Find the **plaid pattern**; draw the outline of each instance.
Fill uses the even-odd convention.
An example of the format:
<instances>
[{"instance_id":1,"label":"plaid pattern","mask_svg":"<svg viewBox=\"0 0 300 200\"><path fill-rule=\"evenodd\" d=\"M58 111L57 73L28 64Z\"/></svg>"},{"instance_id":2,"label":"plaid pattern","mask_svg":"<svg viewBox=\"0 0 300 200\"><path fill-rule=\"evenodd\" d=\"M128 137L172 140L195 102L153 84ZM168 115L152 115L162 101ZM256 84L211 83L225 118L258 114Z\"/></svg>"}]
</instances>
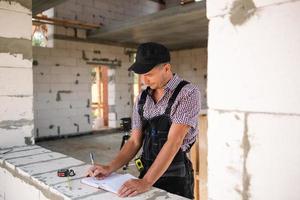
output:
<instances>
[{"instance_id":1,"label":"plaid pattern","mask_svg":"<svg viewBox=\"0 0 300 200\"><path fill-rule=\"evenodd\" d=\"M181 149L185 151L189 148L189 144L192 144L196 139L198 132L198 118L200 110L201 105L200 96L200 91L195 85L191 84L187 84L182 88L177 97L172 107L171 111L170 116L172 123L185 124L190 126L188 133L184 139ZM151 96L151 89L149 95L147 96L146 101L144 107L144 117L147 119L160 115L164 113L168 103L168 101L177 86L182 80L177 74L174 74L173 78L168 82L164 89L164 94L162 98L155 104L155 103ZM142 124L140 116L138 112L138 102L140 98L141 94L140 93L135 102L132 118L132 129L142 129Z\"/></svg>"}]
</instances>

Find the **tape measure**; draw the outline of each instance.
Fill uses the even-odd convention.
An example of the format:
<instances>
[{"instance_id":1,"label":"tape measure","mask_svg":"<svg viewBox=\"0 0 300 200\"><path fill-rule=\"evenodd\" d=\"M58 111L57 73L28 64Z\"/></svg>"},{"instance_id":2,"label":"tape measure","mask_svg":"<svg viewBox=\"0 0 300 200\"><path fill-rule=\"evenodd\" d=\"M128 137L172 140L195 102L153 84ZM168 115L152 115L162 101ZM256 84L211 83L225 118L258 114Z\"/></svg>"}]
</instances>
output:
<instances>
[{"instance_id":1,"label":"tape measure","mask_svg":"<svg viewBox=\"0 0 300 200\"><path fill-rule=\"evenodd\" d=\"M57 172L57 176L60 177L64 177L75 176L76 175L73 169L59 169Z\"/></svg>"},{"instance_id":2,"label":"tape measure","mask_svg":"<svg viewBox=\"0 0 300 200\"><path fill-rule=\"evenodd\" d=\"M135 161L135 164L139 172L140 171L141 172L144 168L143 164L142 163L140 156L139 158L137 158L133 161Z\"/></svg>"}]
</instances>

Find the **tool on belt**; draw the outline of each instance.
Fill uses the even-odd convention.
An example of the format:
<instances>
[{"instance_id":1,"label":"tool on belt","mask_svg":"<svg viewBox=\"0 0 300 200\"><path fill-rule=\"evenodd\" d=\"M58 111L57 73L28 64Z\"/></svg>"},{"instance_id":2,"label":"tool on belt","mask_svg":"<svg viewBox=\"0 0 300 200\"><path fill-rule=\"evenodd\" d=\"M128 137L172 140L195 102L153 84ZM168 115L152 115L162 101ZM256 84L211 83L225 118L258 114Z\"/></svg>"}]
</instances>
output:
<instances>
[{"instance_id":1,"label":"tool on belt","mask_svg":"<svg viewBox=\"0 0 300 200\"><path fill-rule=\"evenodd\" d=\"M144 168L143 163L142 165L141 157L139 157L134 160L135 162L135 164L139 172L140 171L141 172Z\"/></svg>"},{"instance_id":2,"label":"tool on belt","mask_svg":"<svg viewBox=\"0 0 300 200\"><path fill-rule=\"evenodd\" d=\"M64 177L75 176L76 175L73 169L59 169L57 172L57 176L60 177Z\"/></svg>"}]
</instances>

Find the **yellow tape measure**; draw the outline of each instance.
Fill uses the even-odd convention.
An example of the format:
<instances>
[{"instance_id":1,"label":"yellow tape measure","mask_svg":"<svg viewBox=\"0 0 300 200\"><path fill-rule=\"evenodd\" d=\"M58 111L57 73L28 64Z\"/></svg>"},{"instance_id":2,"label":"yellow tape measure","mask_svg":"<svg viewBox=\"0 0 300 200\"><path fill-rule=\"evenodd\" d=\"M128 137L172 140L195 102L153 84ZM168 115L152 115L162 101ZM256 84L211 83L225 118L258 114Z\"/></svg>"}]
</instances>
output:
<instances>
[{"instance_id":1,"label":"yellow tape measure","mask_svg":"<svg viewBox=\"0 0 300 200\"><path fill-rule=\"evenodd\" d=\"M137 158L133 161L135 161L136 168L137 166L138 171L142 171L144 168L143 164L142 163L140 156L139 158Z\"/></svg>"}]
</instances>

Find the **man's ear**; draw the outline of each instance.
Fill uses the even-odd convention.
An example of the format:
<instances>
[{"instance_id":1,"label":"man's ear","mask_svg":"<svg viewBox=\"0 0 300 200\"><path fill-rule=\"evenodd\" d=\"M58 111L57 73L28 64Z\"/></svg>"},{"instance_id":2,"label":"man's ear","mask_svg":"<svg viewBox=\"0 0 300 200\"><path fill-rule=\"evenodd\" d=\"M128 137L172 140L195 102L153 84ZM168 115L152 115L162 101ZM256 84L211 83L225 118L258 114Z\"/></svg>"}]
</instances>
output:
<instances>
[{"instance_id":1,"label":"man's ear","mask_svg":"<svg viewBox=\"0 0 300 200\"><path fill-rule=\"evenodd\" d=\"M171 66L168 62L165 66L165 71L167 72L171 70Z\"/></svg>"}]
</instances>

